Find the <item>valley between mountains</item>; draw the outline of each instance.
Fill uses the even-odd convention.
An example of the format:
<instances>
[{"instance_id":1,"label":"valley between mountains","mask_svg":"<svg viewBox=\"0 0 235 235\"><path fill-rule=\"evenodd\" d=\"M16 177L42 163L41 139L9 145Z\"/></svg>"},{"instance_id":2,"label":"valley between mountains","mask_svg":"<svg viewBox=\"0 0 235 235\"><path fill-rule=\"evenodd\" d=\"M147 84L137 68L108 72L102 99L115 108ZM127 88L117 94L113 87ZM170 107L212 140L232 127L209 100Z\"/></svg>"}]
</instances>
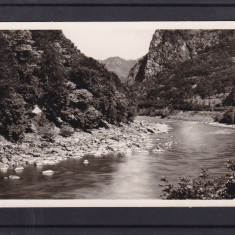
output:
<instances>
[{"instance_id":1,"label":"valley between mountains","mask_svg":"<svg viewBox=\"0 0 235 235\"><path fill-rule=\"evenodd\" d=\"M156 30L149 45L149 51L141 58L127 60L116 56L98 61L85 55L70 39L66 38L61 30L5 30L0 32L0 131L0 168L7 173L9 169L23 168L27 165L48 166L73 158L84 160L83 164L90 164L86 157L91 156L101 157L136 153L141 154L160 154L172 146L179 144L169 133L174 127L174 120L194 121L233 129L235 122L235 30ZM4 179L18 179L16 175L8 175ZM177 127L183 128L181 122L176 122ZM157 118L153 121L150 117Z\"/></svg>"}]
</instances>

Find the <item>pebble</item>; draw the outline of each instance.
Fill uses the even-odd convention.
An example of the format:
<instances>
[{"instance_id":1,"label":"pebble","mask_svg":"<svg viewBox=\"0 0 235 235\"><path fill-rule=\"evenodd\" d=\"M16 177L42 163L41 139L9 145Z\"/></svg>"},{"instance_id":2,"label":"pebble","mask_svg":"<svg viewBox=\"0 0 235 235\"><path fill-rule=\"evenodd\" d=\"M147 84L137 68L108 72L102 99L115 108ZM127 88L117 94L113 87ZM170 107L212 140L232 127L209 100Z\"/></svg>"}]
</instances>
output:
<instances>
[{"instance_id":1,"label":"pebble","mask_svg":"<svg viewBox=\"0 0 235 235\"><path fill-rule=\"evenodd\" d=\"M84 160L83 163L84 164L89 164L89 161L88 160Z\"/></svg>"}]
</instances>

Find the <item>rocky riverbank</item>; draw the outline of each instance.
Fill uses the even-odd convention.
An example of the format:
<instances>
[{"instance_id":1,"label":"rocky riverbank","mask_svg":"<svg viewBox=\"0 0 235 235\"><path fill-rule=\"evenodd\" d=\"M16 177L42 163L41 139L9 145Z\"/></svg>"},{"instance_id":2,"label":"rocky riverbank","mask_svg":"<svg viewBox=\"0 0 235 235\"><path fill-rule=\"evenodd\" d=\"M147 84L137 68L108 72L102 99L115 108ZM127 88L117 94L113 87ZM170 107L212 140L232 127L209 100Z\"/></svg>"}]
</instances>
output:
<instances>
[{"instance_id":1,"label":"rocky riverbank","mask_svg":"<svg viewBox=\"0 0 235 235\"><path fill-rule=\"evenodd\" d=\"M113 125L109 125L109 128L101 128L92 130L90 133L77 130L70 137L63 137L59 135L55 137L53 142L49 142L34 134L26 134L26 137L23 143L19 144L14 144L1 137L0 146L1 155L0 164L0 169L3 171L13 167L16 170L27 164L33 164L36 166L55 164L69 158L81 158L88 154L99 156L112 153L113 154L123 153L127 154L133 151L142 152L146 152L150 145L151 136L157 134L167 132L169 127L166 124L150 123L144 120L137 118L135 121L129 124L122 124L118 127ZM164 151L158 148L154 151Z\"/></svg>"},{"instance_id":2,"label":"rocky riverbank","mask_svg":"<svg viewBox=\"0 0 235 235\"><path fill-rule=\"evenodd\" d=\"M210 123L214 122L214 118L219 114L220 114L220 112L204 111L174 111L174 113L170 114L167 118L179 120L190 121L195 121L199 122Z\"/></svg>"}]
</instances>

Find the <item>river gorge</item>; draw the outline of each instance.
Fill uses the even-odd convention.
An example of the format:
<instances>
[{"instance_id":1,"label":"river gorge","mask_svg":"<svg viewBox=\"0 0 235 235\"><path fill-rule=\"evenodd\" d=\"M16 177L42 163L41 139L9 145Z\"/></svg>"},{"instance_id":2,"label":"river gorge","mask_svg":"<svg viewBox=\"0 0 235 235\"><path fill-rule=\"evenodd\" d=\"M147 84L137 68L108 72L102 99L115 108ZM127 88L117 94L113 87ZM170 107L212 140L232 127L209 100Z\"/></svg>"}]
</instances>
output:
<instances>
[{"instance_id":1,"label":"river gorge","mask_svg":"<svg viewBox=\"0 0 235 235\"><path fill-rule=\"evenodd\" d=\"M227 160L234 160L235 156L235 146L234 142L235 134L235 129L228 126L214 126L207 123L203 123L191 121L166 119L162 119L154 117L137 117L137 121L154 126L164 127L165 131L160 131L142 136L142 138L149 138L139 145L146 147L144 148L132 148L132 151L126 151L99 156L94 156L94 153L88 154L83 157L72 158L67 158L55 164L44 164L36 166L33 164L25 165L23 170L15 172L14 167L10 167L6 170L0 172L0 198L3 199L159 199L162 192L159 186L161 177L166 176L172 184L176 184L179 180L179 176L186 176L190 178L198 178L202 167L206 167L212 177L216 177L226 173L226 169L225 165ZM55 173L50 176L43 175L42 171L51 170ZM6 179L10 175L16 175L20 177L18 180ZM85 159L88 164L83 164Z\"/></svg>"}]
</instances>

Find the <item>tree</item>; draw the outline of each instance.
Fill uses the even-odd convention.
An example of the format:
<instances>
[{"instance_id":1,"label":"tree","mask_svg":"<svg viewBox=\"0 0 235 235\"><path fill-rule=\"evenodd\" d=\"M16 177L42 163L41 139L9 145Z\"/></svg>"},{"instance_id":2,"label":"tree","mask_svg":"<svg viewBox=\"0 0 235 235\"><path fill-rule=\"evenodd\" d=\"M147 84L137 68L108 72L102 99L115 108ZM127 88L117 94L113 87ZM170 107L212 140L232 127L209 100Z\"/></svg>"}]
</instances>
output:
<instances>
[{"instance_id":1,"label":"tree","mask_svg":"<svg viewBox=\"0 0 235 235\"><path fill-rule=\"evenodd\" d=\"M234 86L230 94L226 97L224 101L224 105L231 106L235 106L235 88Z\"/></svg>"}]
</instances>

